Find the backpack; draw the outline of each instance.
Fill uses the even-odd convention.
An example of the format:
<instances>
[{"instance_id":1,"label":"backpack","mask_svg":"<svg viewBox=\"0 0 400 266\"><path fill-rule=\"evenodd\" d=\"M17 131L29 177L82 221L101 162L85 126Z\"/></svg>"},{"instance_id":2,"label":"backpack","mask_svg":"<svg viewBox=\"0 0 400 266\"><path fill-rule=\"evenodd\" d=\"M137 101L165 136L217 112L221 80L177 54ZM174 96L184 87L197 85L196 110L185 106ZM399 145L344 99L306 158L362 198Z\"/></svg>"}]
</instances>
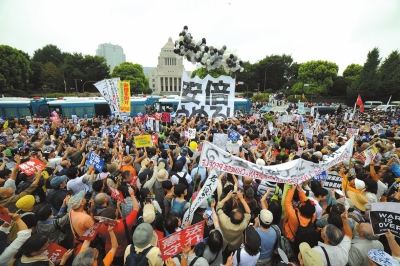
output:
<instances>
[{"instance_id":1,"label":"backpack","mask_svg":"<svg viewBox=\"0 0 400 266\"><path fill-rule=\"evenodd\" d=\"M162 183L160 181L156 180L153 186L153 193L155 194L155 198L158 203L160 206L161 210L164 210L164 188L162 187Z\"/></svg>"},{"instance_id":2,"label":"backpack","mask_svg":"<svg viewBox=\"0 0 400 266\"><path fill-rule=\"evenodd\" d=\"M170 214L175 215L178 217L182 218L184 213L183 212L184 206L186 205L187 201L185 200L182 202L177 202L176 199L173 199L171 202L171 209Z\"/></svg>"},{"instance_id":3,"label":"backpack","mask_svg":"<svg viewBox=\"0 0 400 266\"><path fill-rule=\"evenodd\" d=\"M281 232L278 226L274 224L270 226L275 230L277 237L277 239L274 245L274 247L272 255L272 259L274 263L277 263L281 261L281 258L278 251L278 248L282 249L288 258L289 261L293 261L297 260L297 255L293 252L290 241L285 237L286 236L281 235Z\"/></svg>"},{"instance_id":4,"label":"backpack","mask_svg":"<svg viewBox=\"0 0 400 266\"><path fill-rule=\"evenodd\" d=\"M125 266L147 266L149 265L148 258L146 257L147 253L154 247L152 245L149 247L143 250L142 252L136 253L134 246L135 245L131 245L130 250L130 254L126 257L126 261Z\"/></svg>"},{"instance_id":5,"label":"backpack","mask_svg":"<svg viewBox=\"0 0 400 266\"><path fill-rule=\"evenodd\" d=\"M187 174L188 173L184 173L183 177L180 176L176 173L175 175L177 176L179 180L179 184L184 184L187 188L188 189L189 189L189 185L186 178Z\"/></svg>"},{"instance_id":6,"label":"backpack","mask_svg":"<svg viewBox=\"0 0 400 266\"><path fill-rule=\"evenodd\" d=\"M296 210L296 215L298 222L298 229L295 235L295 243L298 247L302 242L307 242L310 246L311 247L318 245L318 236L314 223L312 222L312 218L310 218L310 220L307 226L302 226L300 222L298 214L298 210Z\"/></svg>"},{"instance_id":7,"label":"backpack","mask_svg":"<svg viewBox=\"0 0 400 266\"><path fill-rule=\"evenodd\" d=\"M17 237L19 230L18 225L14 222L12 222L10 229L10 233L8 235L8 239L10 245ZM20 218L21 218L28 215L34 215L34 213L32 212L26 212L22 214L21 213ZM21 211L19 210L16 212L18 213Z\"/></svg>"}]
</instances>

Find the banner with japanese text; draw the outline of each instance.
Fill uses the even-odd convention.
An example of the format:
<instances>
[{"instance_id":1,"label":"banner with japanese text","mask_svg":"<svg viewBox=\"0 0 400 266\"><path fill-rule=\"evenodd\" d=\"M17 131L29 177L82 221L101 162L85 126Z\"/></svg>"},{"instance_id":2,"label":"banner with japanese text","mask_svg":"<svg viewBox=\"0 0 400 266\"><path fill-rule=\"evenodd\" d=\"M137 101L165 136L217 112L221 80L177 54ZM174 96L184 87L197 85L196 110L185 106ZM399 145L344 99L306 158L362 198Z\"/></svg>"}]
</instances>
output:
<instances>
[{"instance_id":1,"label":"banner with japanese text","mask_svg":"<svg viewBox=\"0 0 400 266\"><path fill-rule=\"evenodd\" d=\"M37 170L35 169L38 168L42 169L46 168L46 165L38 159L36 158L34 158L26 162L22 163L18 166L20 170L28 176L35 174Z\"/></svg>"},{"instance_id":2,"label":"banner with japanese text","mask_svg":"<svg viewBox=\"0 0 400 266\"><path fill-rule=\"evenodd\" d=\"M88 159L85 164L90 166L93 165L95 169L99 172L102 172L102 170L104 166L104 161L100 156L93 152L90 152L88 158Z\"/></svg>"},{"instance_id":3,"label":"banner with japanese text","mask_svg":"<svg viewBox=\"0 0 400 266\"><path fill-rule=\"evenodd\" d=\"M111 110L111 113L115 115L120 113L120 104L118 92L118 83L120 79L121 78L114 78L112 79L105 79L98 82L93 85L99 90L99 91L102 95L108 104Z\"/></svg>"},{"instance_id":4,"label":"banner with japanese text","mask_svg":"<svg viewBox=\"0 0 400 266\"><path fill-rule=\"evenodd\" d=\"M331 167L345 160L350 159L353 150L354 138L352 137L342 146L336 151L328 156L328 158L317 164L301 159L294 160L282 164L270 166L264 166L258 165L237 157L227 152L208 142L204 142L200 160L200 166L215 168L220 171L224 171L232 174L252 177L258 179L282 183L299 184L317 175Z\"/></svg>"},{"instance_id":5,"label":"banner with japanese text","mask_svg":"<svg viewBox=\"0 0 400 266\"><path fill-rule=\"evenodd\" d=\"M162 255L162 260L164 261L173 256L181 252L182 248L186 243L190 242L192 247L193 246L203 240L204 228L204 220L187 228L183 229L168 236L159 240L158 245L161 251Z\"/></svg>"},{"instance_id":6,"label":"banner with japanese text","mask_svg":"<svg viewBox=\"0 0 400 266\"><path fill-rule=\"evenodd\" d=\"M209 75L202 79L197 76L191 79L184 70L183 70L181 89L182 87L180 102L175 116L184 115L190 118L199 115L204 115L204 117L215 118L222 118L227 119L233 115L234 107L235 79L228 76L221 76L217 78L214 78Z\"/></svg>"},{"instance_id":7,"label":"banner with japanese text","mask_svg":"<svg viewBox=\"0 0 400 266\"><path fill-rule=\"evenodd\" d=\"M119 81L118 84L119 99L120 105L120 112L123 113L129 113L129 115L131 111L130 96L130 82L123 82Z\"/></svg>"},{"instance_id":8,"label":"banner with japanese text","mask_svg":"<svg viewBox=\"0 0 400 266\"><path fill-rule=\"evenodd\" d=\"M140 136L134 136L135 147L138 148L146 147L150 147L153 146L151 136L149 135L142 135Z\"/></svg>"}]
</instances>

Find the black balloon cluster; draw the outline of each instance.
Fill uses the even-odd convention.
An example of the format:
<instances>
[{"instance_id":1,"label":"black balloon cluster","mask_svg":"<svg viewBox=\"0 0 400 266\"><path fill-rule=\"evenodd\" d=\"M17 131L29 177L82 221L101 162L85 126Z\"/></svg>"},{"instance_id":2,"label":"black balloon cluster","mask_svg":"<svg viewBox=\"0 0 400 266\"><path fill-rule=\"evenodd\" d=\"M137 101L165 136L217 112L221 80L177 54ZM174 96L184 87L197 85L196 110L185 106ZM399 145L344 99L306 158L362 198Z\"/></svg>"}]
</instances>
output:
<instances>
[{"instance_id":1,"label":"black balloon cluster","mask_svg":"<svg viewBox=\"0 0 400 266\"><path fill-rule=\"evenodd\" d=\"M243 72L242 62L235 53L237 52L233 50L228 50L226 44L219 48L212 46L207 46L205 37L201 40L197 41L193 39L192 35L188 31L188 27L184 25L183 31L179 33L179 39L175 41L175 46L174 53L179 57L185 58L190 62L194 64L198 63L209 70L218 68L222 66L228 72L234 72L238 71Z\"/></svg>"}]
</instances>

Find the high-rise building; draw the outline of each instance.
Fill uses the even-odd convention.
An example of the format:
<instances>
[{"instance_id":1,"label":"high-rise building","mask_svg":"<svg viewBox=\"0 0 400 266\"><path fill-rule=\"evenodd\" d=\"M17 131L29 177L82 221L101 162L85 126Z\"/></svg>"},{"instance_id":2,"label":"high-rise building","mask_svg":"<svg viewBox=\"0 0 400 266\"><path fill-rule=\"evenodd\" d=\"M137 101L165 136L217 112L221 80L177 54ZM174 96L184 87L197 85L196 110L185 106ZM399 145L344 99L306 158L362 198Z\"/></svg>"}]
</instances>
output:
<instances>
[{"instance_id":1,"label":"high-rise building","mask_svg":"<svg viewBox=\"0 0 400 266\"><path fill-rule=\"evenodd\" d=\"M161 49L160 53L158 57L158 64L156 69L150 72L148 76L150 88L153 90L153 94L171 94L180 95L181 87L181 79L184 68L182 60L177 58L174 52L174 43L170 37L165 45ZM190 77L191 72L187 72Z\"/></svg>"},{"instance_id":2,"label":"high-rise building","mask_svg":"<svg viewBox=\"0 0 400 266\"><path fill-rule=\"evenodd\" d=\"M114 45L110 43L102 44L99 45L97 50L96 51L96 55L104 57L106 59L107 63L110 67L110 71L112 72L114 68L124 62L126 62L126 57L121 46L117 45Z\"/></svg>"}]
</instances>

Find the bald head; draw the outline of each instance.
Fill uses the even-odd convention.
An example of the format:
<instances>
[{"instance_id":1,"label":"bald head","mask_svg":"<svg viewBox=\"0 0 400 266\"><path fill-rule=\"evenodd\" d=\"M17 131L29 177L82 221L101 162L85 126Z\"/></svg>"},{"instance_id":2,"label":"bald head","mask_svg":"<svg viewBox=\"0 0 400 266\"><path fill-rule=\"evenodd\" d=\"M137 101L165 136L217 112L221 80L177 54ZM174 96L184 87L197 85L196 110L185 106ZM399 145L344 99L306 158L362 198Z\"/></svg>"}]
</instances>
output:
<instances>
[{"instance_id":1,"label":"bald head","mask_svg":"<svg viewBox=\"0 0 400 266\"><path fill-rule=\"evenodd\" d=\"M108 203L106 202L106 198L107 198L105 193L98 193L95 197L95 199L94 200L97 205L102 205Z\"/></svg>"},{"instance_id":2,"label":"bald head","mask_svg":"<svg viewBox=\"0 0 400 266\"><path fill-rule=\"evenodd\" d=\"M357 230L361 238L363 238L369 240L376 240L380 237L374 235L373 232L371 224L367 223L362 223L358 225L358 230Z\"/></svg>"}]
</instances>

